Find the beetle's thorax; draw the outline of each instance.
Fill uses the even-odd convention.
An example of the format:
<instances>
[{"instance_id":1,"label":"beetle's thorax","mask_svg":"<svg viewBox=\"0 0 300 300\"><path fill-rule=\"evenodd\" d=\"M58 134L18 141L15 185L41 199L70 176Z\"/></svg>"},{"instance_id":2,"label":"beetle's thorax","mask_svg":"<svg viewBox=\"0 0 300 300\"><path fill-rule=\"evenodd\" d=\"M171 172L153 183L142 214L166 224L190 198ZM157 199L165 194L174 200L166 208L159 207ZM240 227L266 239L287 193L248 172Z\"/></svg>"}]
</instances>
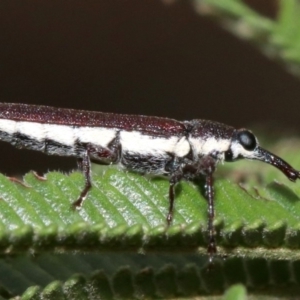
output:
<instances>
[{"instance_id":1,"label":"beetle's thorax","mask_svg":"<svg viewBox=\"0 0 300 300\"><path fill-rule=\"evenodd\" d=\"M224 153L230 148L231 144L232 137L235 130L233 127L221 123L205 120L193 120L187 123L191 124L191 129L189 137L189 141L195 155L200 158L204 156L210 155L214 157L218 161L224 161Z\"/></svg>"}]
</instances>

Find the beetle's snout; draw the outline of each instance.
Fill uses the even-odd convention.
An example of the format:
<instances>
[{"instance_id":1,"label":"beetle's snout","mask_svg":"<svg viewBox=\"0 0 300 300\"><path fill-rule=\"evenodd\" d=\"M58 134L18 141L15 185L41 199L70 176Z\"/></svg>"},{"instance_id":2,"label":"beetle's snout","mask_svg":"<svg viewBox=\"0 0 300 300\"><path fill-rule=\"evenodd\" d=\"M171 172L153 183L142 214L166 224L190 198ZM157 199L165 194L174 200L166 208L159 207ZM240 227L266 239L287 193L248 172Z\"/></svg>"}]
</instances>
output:
<instances>
[{"instance_id":1,"label":"beetle's snout","mask_svg":"<svg viewBox=\"0 0 300 300\"><path fill-rule=\"evenodd\" d=\"M283 173L285 174L288 179L292 181L296 181L300 176L300 172L295 169L281 158L275 155L260 147L257 147L256 153L257 157L253 158L256 159L272 165L277 168Z\"/></svg>"}]
</instances>

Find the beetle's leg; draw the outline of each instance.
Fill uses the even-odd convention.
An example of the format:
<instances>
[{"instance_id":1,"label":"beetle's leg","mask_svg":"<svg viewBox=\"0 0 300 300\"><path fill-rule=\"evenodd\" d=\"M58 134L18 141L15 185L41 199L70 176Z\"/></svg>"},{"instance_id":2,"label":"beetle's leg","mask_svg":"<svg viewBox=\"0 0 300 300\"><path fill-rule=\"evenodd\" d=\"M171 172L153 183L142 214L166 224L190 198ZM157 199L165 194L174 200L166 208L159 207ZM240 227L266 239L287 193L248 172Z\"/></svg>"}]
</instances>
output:
<instances>
[{"instance_id":1,"label":"beetle's leg","mask_svg":"<svg viewBox=\"0 0 300 300\"><path fill-rule=\"evenodd\" d=\"M80 195L76 201L72 203L73 208L80 208L88 193L92 186L91 179L90 168L91 170L91 164L89 154L89 150L87 149L81 158L78 159L78 164L79 164L85 178L85 184L83 189L80 194Z\"/></svg>"},{"instance_id":2,"label":"beetle's leg","mask_svg":"<svg viewBox=\"0 0 300 300\"><path fill-rule=\"evenodd\" d=\"M77 200L72 204L73 208L80 208L82 205L86 197L92 186L91 177L91 156L95 162L103 160L107 162L115 163L119 161L121 156L121 147L118 136L108 145L108 148L101 147L90 144L86 144L84 152L81 152L81 157L79 157L77 162L78 166L81 170L85 178L85 183L84 187L79 196Z\"/></svg>"},{"instance_id":3,"label":"beetle's leg","mask_svg":"<svg viewBox=\"0 0 300 300\"><path fill-rule=\"evenodd\" d=\"M207 251L208 251L209 257L209 261L211 264L213 260L213 256L216 254L217 250L216 247L215 232L213 223L214 221L214 197L213 182L213 178L212 174L207 174L205 180L206 182L205 187L206 193L206 197L208 201L208 238L209 238Z\"/></svg>"},{"instance_id":4,"label":"beetle's leg","mask_svg":"<svg viewBox=\"0 0 300 300\"><path fill-rule=\"evenodd\" d=\"M214 218L214 199L213 178L213 174L215 170L216 163L215 159L210 156L206 156L201 159L200 166L200 173L202 173L205 177L205 195L208 202L208 246L207 251L209 255L209 261L211 264L213 260L213 256L217 253L215 234L214 225L213 226Z\"/></svg>"},{"instance_id":5,"label":"beetle's leg","mask_svg":"<svg viewBox=\"0 0 300 300\"><path fill-rule=\"evenodd\" d=\"M165 171L170 175L169 184L170 182L169 189L169 209L166 220L168 225L169 227L173 219L173 215L175 196L175 187L178 182L183 178L183 172L181 166L179 162L179 158L175 156L171 153L169 153L170 159L166 165L165 167Z\"/></svg>"},{"instance_id":6,"label":"beetle's leg","mask_svg":"<svg viewBox=\"0 0 300 300\"><path fill-rule=\"evenodd\" d=\"M174 202L175 198L175 187L178 182L182 179L183 175L182 171L179 170L177 171L171 175L169 189L169 209L167 217L167 224L169 227L173 219Z\"/></svg>"},{"instance_id":7,"label":"beetle's leg","mask_svg":"<svg viewBox=\"0 0 300 300\"><path fill-rule=\"evenodd\" d=\"M83 160L80 156L80 158L77 158L77 164L78 168L82 173L83 169Z\"/></svg>"}]
</instances>

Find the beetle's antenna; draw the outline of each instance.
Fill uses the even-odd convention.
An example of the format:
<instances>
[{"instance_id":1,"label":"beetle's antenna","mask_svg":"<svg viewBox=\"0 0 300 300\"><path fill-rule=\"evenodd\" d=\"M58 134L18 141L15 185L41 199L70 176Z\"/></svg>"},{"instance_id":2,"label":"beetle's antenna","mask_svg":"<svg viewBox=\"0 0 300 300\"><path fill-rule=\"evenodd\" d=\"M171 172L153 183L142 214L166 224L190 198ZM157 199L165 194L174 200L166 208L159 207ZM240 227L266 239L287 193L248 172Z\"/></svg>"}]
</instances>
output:
<instances>
[{"instance_id":1,"label":"beetle's antenna","mask_svg":"<svg viewBox=\"0 0 300 300\"><path fill-rule=\"evenodd\" d=\"M294 182L298 179L300 178L300 172L296 170L290 165L282 159L279 157L275 155L260 147L257 147L256 151L257 155L253 158L264 162L265 162L272 165L277 168L283 173L285 174L288 179Z\"/></svg>"}]
</instances>

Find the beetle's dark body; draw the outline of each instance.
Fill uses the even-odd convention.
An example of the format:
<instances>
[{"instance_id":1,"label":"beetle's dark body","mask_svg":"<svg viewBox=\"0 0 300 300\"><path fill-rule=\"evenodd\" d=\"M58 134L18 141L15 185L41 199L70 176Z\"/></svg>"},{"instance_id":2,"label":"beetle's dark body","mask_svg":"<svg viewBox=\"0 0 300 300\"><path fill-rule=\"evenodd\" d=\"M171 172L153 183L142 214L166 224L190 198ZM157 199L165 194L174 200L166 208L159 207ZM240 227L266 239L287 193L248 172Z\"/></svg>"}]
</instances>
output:
<instances>
[{"instance_id":1,"label":"beetle's dark body","mask_svg":"<svg viewBox=\"0 0 300 300\"><path fill-rule=\"evenodd\" d=\"M82 142L78 137L71 145L67 145L52 138L45 137L38 140L29 133L25 134L19 130L14 130L13 134L8 134L6 130L0 131L0 139L10 143L16 147L41 151L51 155L77 156L82 158L82 153L86 151L87 143L91 147L90 156L94 162L105 163L116 162L128 169L143 173L149 173L169 175L176 168L180 165L190 164L201 158L189 141L190 138L200 139L204 140L212 136L222 139L230 139L235 128L214 122L203 120L197 120L181 122L172 119L164 118L95 112L90 112L68 109L55 108L44 106L36 106L17 104L0 104L0 119L12 120L18 122L30 122L39 124L58 125L62 125L74 129L81 127L106 128L114 130L114 135L107 145L101 149L91 141L90 143ZM138 152L128 151L122 151L122 143L119 136L121 132L139 132L143 137L147 136L149 141L161 138L161 143L175 137L179 140L185 139L188 145L188 149L185 155L178 156L173 151L164 151L164 153L152 153L146 149ZM107 150L113 150L113 159L106 157L106 153L100 155Z\"/></svg>"},{"instance_id":2,"label":"beetle's dark body","mask_svg":"<svg viewBox=\"0 0 300 300\"><path fill-rule=\"evenodd\" d=\"M213 174L219 161L233 161L240 158L258 159L273 165L282 171L290 180L295 181L299 176L299 172L294 169L281 159L261 148L253 134L245 129L238 130L232 127L216 122L204 120L181 121L165 118L94 112L19 104L0 103L0 140L6 141L19 148L26 148L41 151L47 154L77 157L80 166L85 176L85 186L74 206L80 207L91 187L90 168L90 160L101 164L116 163L127 169L138 172L165 175L169 177L170 181L169 197L170 203L167 219L169 224L172 219L174 197L174 186L182 179L192 179L203 175L206 182L205 186L209 218L208 222L209 242L208 251L211 259L216 250L213 225L214 212L213 195Z\"/></svg>"}]
</instances>

